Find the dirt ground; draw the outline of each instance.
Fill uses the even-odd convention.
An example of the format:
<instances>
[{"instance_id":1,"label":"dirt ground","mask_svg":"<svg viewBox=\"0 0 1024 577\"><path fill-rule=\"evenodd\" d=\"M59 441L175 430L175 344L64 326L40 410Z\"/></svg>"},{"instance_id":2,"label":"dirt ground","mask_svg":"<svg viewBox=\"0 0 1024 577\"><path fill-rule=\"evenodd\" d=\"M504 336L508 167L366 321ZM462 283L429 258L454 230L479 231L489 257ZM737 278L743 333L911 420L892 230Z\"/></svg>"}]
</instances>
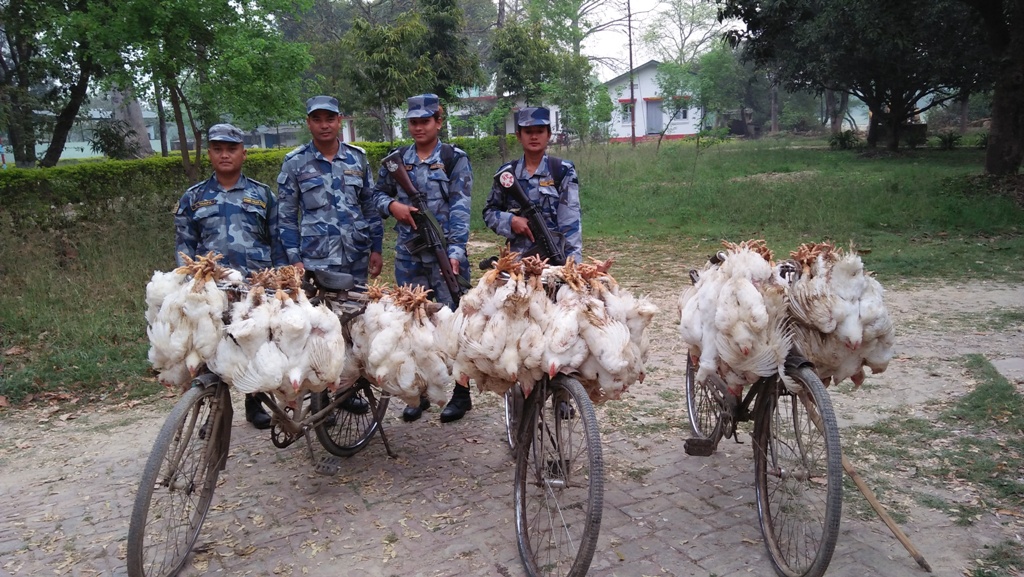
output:
<instances>
[{"instance_id":1,"label":"dirt ground","mask_svg":"<svg viewBox=\"0 0 1024 577\"><path fill-rule=\"evenodd\" d=\"M419 424L402 424L394 404L387 417L391 442L402 456L387 460L378 440L348 462L352 466L334 479L312 474L309 455L302 443L279 451L242 421L237 399L232 453L196 554L183 574L329 575L349 565L351 575L521 575L511 523L511 472L497 396L475 395L476 408L461 423L440 426L433 408ZM652 328L648 380L631 388L625 400L599 408L606 464L605 519L591 575L692 575L771 574L756 525L748 444L702 461L681 454L686 430L682 347L675 329L675 286L637 286L631 289L649 295L663 309ZM0 575L124 575L124 548L131 503L146 456L173 398L95 406L43 405L0 412ZM862 390L832 389L832 399L844 431L894 415L931 417L945 404L968 391L962 355L978 352L1005 369L1006 376L1024 390L1024 330L1019 321L1004 326L995 321L1004 310L1024 308L1024 287L991 282L929 284L890 288L885 297L897 328L897 356L884 374L871 376ZM945 514L908 499L901 506L908 535L940 575L966 574L987 545L1024 538L1024 521L1018 513L987 510L969 527L958 526ZM923 575L877 518L857 516L857 507L845 506L841 538L828 575ZM969 489L943 479L920 479L912 462L892 467L878 461L861 465L864 476L900 485L903 494L944 491L949 499L978 499ZM673 493L685 493L686 502L673 501Z\"/></svg>"}]
</instances>

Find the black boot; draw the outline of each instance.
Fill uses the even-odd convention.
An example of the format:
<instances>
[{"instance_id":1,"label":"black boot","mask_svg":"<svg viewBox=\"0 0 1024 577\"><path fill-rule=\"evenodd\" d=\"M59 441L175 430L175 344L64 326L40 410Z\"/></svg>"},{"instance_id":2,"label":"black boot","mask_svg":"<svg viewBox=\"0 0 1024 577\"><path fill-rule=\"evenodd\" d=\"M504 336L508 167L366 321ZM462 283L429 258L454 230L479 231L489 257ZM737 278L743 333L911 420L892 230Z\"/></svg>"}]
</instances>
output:
<instances>
[{"instance_id":1,"label":"black boot","mask_svg":"<svg viewBox=\"0 0 1024 577\"><path fill-rule=\"evenodd\" d=\"M419 405L407 405L403 411L403 421L410 422L418 420L421 416L423 411L430 407L430 401L425 397L421 397Z\"/></svg>"},{"instance_id":2,"label":"black boot","mask_svg":"<svg viewBox=\"0 0 1024 577\"><path fill-rule=\"evenodd\" d=\"M441 412L440 417L441 422L445 423L459 420L464 416L466 412L472 409L472 403L469 388L456 384L451 399Z\"/></svg>"},{"instance_id":3,"label":"black boot","mask_svg":"<svg viewBox=\"0 0 1024 577\"><path fill-rule=\"evenodd\" d=\"M246 420L252 424L256 428L261 430L270 428L271 424L271 418L262 405L262 403L252 394L246 394L245 399L245 404Z\"/></svg>"},{"instance_id":4,"label":"black boot","mask_svg":"<svg viewBox=\"0 0 1024 577\"><path fill-rule=\"evenodd\" d=\"M358 392L353 394L340 404L340 408L354 414L359 415L366 414L369 410L369 404Z\"/></svg>"}]
</instances>

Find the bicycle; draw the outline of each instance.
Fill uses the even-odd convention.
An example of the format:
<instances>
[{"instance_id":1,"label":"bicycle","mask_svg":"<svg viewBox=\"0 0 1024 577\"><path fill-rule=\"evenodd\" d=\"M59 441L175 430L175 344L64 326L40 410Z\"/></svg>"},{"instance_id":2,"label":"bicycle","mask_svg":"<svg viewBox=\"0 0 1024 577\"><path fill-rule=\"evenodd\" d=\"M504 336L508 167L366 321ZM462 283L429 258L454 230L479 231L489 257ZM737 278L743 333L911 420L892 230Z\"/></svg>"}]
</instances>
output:
<instances>
[{"instance_id":1,"label":"bicycle","mask_svg":"<svg viewBox=\"0 0 1024 577\"><path fill-rule=\"evenodd\" d=\"M211 503L219 473L225 469L229 450L233 412L229 386L214 373L198 375L172 409L158 435L144 469L130 519L126 559L129 577L171 577L180 570L197 539ZM272 412L271 441L279 448L284 448L303 437L312 458L313 449L309 431L313 430L320 443L332 456L322 458L316 467L317 472L335 474L341 462L336 457L348 457L365 448L375 433L379 432L388 455L394 457L381 425L390 397L385 394L379 400L368 380L360 379L355 385L332 396L326 391L309 395L295 410L281 405L264 392L255 394ZM362 308L347 297L355 285L349 275L317 271L314 279L315 298L327 302L345 323L345 316L359 314ZM371 409L362 415L342 410L341 405L358 393L367 397Z\"/></svg>"},{"instance_id":2,"label":"bicycle","mask_svg":"<svg viewBox=\"0 0 1024 577\"><path fill-rule=\"evenodd\" d=\"M551 379L545 376L524 399L518 383L506 395L506 421L508 438L516 461L514 500L517 544L528 577L554 576L579 577L586 575L596 548L603 509L603 458L594 407L582 384L572 377L560 374Z\"/></svg>"},{"instance_id":3,"label":"bicycle","mask_svg":"<svg viewBox=\"0 0 1024 577\"><path fill-rule=\"evenodd\" d=\"M796 384L789 384L778 374L758 380L741 399L732 394L723 380L713 374L701 382L695 382L696 362L687 354L686 388L687 408L694 436L683 443L687 455L706 456L713 454L722 438L736 438L738 422L754 420L753 438L756 498L761 529L769 556L776 572L783 577L821 577L829 565L838 537L842 502L842 457L837 423L828 394L809 361L794 346L786 360L783 373Z\"/></svg>"}]
</instances>

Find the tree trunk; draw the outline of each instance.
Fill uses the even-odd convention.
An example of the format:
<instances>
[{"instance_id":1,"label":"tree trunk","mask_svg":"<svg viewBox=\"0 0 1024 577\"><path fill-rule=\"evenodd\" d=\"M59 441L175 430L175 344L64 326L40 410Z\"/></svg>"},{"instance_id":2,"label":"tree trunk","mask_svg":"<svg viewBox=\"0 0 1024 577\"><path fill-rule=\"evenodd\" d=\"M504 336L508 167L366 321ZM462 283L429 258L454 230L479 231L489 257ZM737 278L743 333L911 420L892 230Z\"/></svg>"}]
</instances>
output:
<instances>
[{"instance_id":1,"label":"tree trunk","mask_svg":"<svg viewBox=\"0 0 1024 577\"><path fill-rule=\"evenodd\" d=\"M874 149L877 145L879 139L880 131L878 130L881 125L881 113L872 109L869 104L869 125L867 139L867 146Z\"/></svg>"},{"instance_id":2,"label":"tree trunk","mask_svg":"<svg viewBox=\"0 0 1024 577\"><path fill-rule=\"evenodd\" d=\"M111 101L113 105L113 118L127 123L136 134L128 138L136 148L138 159L153 155L153 150L148 137L148 130L143 119L141 108L137 100L132 97L130 87L123 91L115 87L111 91Z\"/></svg>"},{"instance_id":3,"label":"tree trunk","mask_svg":"<svg viewBox=\"0 0 1024 577\"><path fill-rule=\"evenodd\" d=\"M154 76L154 98L157 110L157 118L161 151L161 157L168 157L169 153L168 145L166 119L166 114L163 106L161 86L158 79Z\"/></svg>"},{"instance_id":4,"label":"tree trunk","mask_svg":"<svg viewBox=\"0 0 1024 577\"><path fill-rule=\"evenodd\" d=\"M898 119L896 115L890 115L887 122L887 149L891 151L897 151L899 148L901 123Z\"/></svg>"},{"instance_id":5,"label":"tree trunk","mask_svg":"<svg viewBox=\"0 0 1024 577\"><path fill-rule=\"evenodd\" d=\"M779 132L779 110L778 87L777 82L772 84L770 94L771 133L774 134Z\"/></svg>"},{"instance_id":6,"label":"tree trunk","mask_svg":"<svg viewBox=\"0 0 1024 577\"><path fill-rule=\"evenodd\" d=\"M839 94L839 101L837 106L835 102L829 111L830 130L833 134L838 133L842 131L842 126L843 120L847 113L849 98L849 94L845 92Z\"/></svg>"},{"instance_id":7,"label":"tree trunk","mask_svg":"<svg viewBox=\"0 0 1024 577\"><path fill-rule=\"evenodd\" d=\"M190 157L183 115L181 110L182 104L179 98L175 83L172 81L167 83L172 109L174 115L179 137L179 147L181 151L182 161L183 168L190 182L194 183L198 181L198 167L192 163Z\"/></svg>"},{"instance_id":8,"label":"tree trunk","mask_svg":"<svg viewBox=\"0 0 1024 577\"><path fill-rule=\"evenodd\" d=\"M35 150L35 127L33 123L33 107L31 103L31 98L24 99L27 93L21 92L18 87L9 92L11 114L8 131L10 150L14 156L16 168L35 168L37 161Z\"/></svg>"},{"instance_id":9,"label":"tree trunk","mask_svg":"<svg viewBox=\"0 0 1024 577\"><path fill-rule=\"evenodd\" d=\"M87 96L88 86L93 68L92 58L87 57L79 63L80 69L79 78L71 88L68 102L60 112L57 117L51 140L43 159L39 163L41 167L52 167L56 165L62 155L68 134L73 127L79 111Z\"/></svg>"},{"instance_id":10,"label":"tree trunk","mask_svg":"<svg viewBox=\"0 0 1024 577\"><path fill-rule=\"evenodd\" d=\"M966 133L969 121L969 93L965 93L958 99L959 107L959 133L962 135Z\"/></svg>"}]
</instances>

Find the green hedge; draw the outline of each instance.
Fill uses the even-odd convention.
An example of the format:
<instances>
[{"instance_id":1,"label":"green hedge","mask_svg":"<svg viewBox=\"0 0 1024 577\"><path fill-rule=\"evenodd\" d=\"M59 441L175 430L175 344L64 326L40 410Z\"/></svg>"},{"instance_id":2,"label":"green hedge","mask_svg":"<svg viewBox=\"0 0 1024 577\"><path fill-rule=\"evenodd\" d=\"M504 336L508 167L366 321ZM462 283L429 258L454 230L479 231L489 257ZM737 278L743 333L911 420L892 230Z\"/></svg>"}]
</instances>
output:
<instances>
[{"instance_id":1,"label":"green hedge","mask_svg":"<svg viewBox=\"0 0 1024 577\"><path fill-rule=\"evenodd\" d=\"M90 162L44 169L25 169L13 168L0 172L0 221L20 225L49 227L55 225L54 219L63 220L68 213L62 208L70 204L77 205L76 214L81 215L83 210L113 208L127 201L156 198L161 203L174 203L190 183L182 167L180 154L167 157L151 157L143 160ZM254 179L270 184L276 192L276 181L284 156L290 151L285 149L250 149L244 172ZM464 149L474 161L498 156L498 137L454 138L449 142ZM375 172L381 160L394 145L387 143L355 143L366 150L371 166ZM204 156L201 160L200 173L204 178L209 169ZM514 136L509 135L509 150L518 150ZM407 144L411 141L398 141L395 145Z\"/></svg>"}]
</instances>

